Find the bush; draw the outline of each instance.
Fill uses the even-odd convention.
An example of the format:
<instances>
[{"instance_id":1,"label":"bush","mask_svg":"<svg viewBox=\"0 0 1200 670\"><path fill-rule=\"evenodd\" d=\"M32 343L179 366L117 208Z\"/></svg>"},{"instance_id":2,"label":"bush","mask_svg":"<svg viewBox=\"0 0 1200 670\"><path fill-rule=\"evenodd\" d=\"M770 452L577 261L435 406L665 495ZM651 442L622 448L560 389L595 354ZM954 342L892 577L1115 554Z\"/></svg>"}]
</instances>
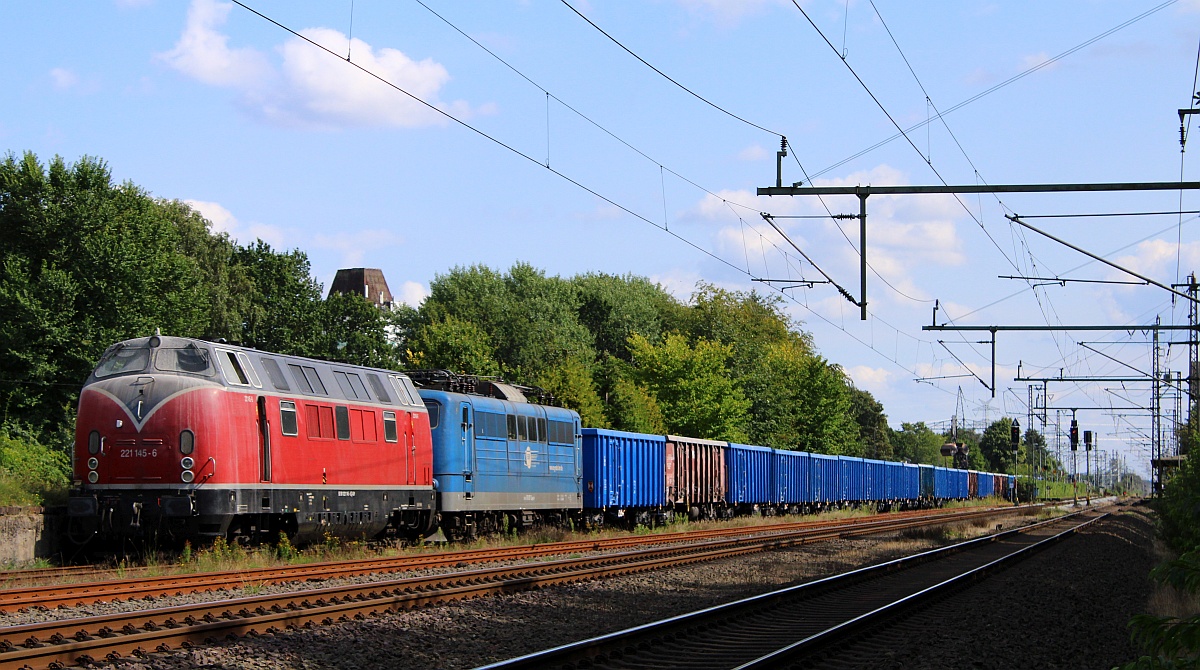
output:
<instances>
[{"instance_id":1,"label":"bush","mask_svg":"<svg viewBox=\"0 0 1200 670\"><path fill-rule=\"evenodd\" d=\"M1200 465L1190 458L1185 460L1174 475L1167 481L1160 498L1155 506L1159 516L1160 532L1163 538L1171 548L1181 553L1200 549L1200 509Z\"/></svg>"},{"instance_id":2,"label":"bush","mask_svg":"<svg viewBox=\"0 0 1200 670\"><path fill-rule=\"evenodd\" d=\"M1178 558L1167 562L1152 571L1151 576L1155 581L1184 593L1200 594L1200 486L1200 465L1189 457L1166 483L1161 496L1154 505L1158 514L1160 535L1169 547L1180 554ZM1159 617L1148 614L1134 616L1130 624L1133 639L1145 653L1138 660L1123 666L1123 670L1150 670L1200 667L1200 615L1177 617Z\"/></svg>"},{"instance_id":3,"label":"bush","mask_svg":"<svg viewBox=\"0 0 1200 670\"><path fill-rule=\"evenodd\" d=\"M64 497L70 482L71 460L66 451L43 445L18 427L6 426L0 428L0 504L11 505L39 505L58 501Z\"/></svg>"},{"instance_id":4,"label":"bush","mask_svg":"<svg viewBox=\"0 0 1200 670\"><path fill-rule=\"evenodd\" d=\"M1185 617L1159 617L1148 614L1135 615L1130 624L1133 640L1146 653L1137 660L1124 666L1122 670L1162 670L1200 667L1200 615ZM1200 551L1191 551L1153 570L1151 576L1155 581L1183 592L1195 594L1200 592Z\"/></svg>"}]
</instances>

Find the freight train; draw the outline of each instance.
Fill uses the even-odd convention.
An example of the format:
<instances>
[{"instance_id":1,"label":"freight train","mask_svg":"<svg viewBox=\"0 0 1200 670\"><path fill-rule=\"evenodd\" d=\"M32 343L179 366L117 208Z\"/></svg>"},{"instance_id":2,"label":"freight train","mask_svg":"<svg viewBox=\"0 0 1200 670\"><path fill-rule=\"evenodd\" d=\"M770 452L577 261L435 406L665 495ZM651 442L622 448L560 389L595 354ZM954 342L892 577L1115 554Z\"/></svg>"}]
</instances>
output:
<instances>
[{"instance_id":1,"label":"freight train","mask_svg":"<svg viewBox=\"0 0 1200 670\"><path fill-rule=\"evenodd\" d=\"M220 537L240 541L274 541L283 533L299 544L329 537L423 539L441 529L451 540L542 525L660 524L677 517L719 518L748 513L783 515L851 505L908 508L978 497L1015 497L1013 476L843 456L824 455L670 435L651 435L582 427L577 412L541 402L537 389L440 371L402 372L271 353L226 343L155 335L111 345L81 390L73 462L74 482L67 508L67 535L75 543L133 538L203 542Z\"/></svg>"}]
</instances>

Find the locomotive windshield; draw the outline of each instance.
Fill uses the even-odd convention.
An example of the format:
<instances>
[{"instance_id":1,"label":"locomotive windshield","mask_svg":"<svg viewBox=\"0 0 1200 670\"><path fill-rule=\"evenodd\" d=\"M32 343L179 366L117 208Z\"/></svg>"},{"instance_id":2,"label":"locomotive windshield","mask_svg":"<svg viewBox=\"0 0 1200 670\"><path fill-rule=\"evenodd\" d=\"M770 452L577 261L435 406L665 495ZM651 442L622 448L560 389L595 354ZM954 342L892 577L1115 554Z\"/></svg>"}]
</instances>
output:
<instances>
[{"instance_id":1,"label":"locomotive windshield","mask_svg":"<svg viewBox=\"0 0 1200 670\"><path fill-rule=\"evenodd\" d=\"M137 347L131 346L119 346L108 350L94 372L95 378L102 378L115 375L140 372L144 371L148 366L150 355L150 349L146 346Z\"/></svg>"},{"instance_id":2,"label":"locomotive windshield","mask_svg":"<svg viewBox=\"0 0 1200 670\"><path fill-rule=\"evenodd\" d=\"M211 362L209 352L193 343L189 343L185 346L177 348L160 348L155 357L155 369L170 372L175 371L208 376L215 374L215 370Z\"/></svg>"},{"instance_id":3,"label":"locomotive windshield","mask_svg":"<svg viewBox=\"0 0 1200 670\"><path fill-rule=\"evenodd\" d=\"M424 403L429 413L430 427L432 429L437 428L440 421L440 416L441 404L435 401L425 400Z\"/></svg>"}]
</instances>

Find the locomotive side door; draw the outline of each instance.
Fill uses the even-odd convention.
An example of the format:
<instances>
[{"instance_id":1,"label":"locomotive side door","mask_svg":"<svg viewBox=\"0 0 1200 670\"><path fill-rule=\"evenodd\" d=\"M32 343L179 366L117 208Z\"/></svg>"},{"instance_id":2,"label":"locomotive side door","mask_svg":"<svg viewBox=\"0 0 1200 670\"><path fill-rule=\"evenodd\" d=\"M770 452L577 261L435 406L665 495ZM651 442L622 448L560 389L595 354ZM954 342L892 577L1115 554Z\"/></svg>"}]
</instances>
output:
<instances>
[{"instance_id":1,"label":"locomotive side door","mask_svg":"<svg viewBox=\"0 0 1200 670\"><path fill-rule=\"evenodd\" d=\"M472 499L475 489L473 478L475 467L474 430L474 414L472 405L464 400L461 404L461 439L463 463L464 497L468 499Z\"/></svg>"},{"instance_id":2,"label":"locomotive side door","mask_svg":"<svg viewBox=\"0 0 1200 670\"><path fill-rule=\"evenodd\" d=\"M259 479L264 482L270 482L272 478L271 455L271 428L267 413L266 397L258 395L257 402L259 431L261 474Z\"/></svg>"}]
</instances>

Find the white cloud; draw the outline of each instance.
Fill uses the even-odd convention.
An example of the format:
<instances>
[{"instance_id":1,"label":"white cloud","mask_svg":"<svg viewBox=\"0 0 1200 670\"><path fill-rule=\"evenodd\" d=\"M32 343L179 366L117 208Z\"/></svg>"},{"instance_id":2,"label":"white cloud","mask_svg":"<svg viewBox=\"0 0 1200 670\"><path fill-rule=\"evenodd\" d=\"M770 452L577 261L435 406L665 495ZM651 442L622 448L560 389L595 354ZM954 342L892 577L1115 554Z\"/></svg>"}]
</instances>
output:
<instances>
[{"instance_id":1,"label":"white cloud","mask_svg":"<svg viewBox=\"0 0 1200 670\"><path fill-rule=\"evenodd\" d=\"M340 267L362 267L364 257L368 251L377 252L382 248L398 246L403 243L403 239L389 230L360 230L331 235L318 234L312 239L311 246L335 251L340 253Z\"/></svg>"},{"instance_id":2,"label":"white cloud","mask_svg":"<svg viewBox=\"0 0 1200 670\"><path fill-rule=\"evenodd\" d=\"M874 395L878 395L888 390L890 386L889 382L894 373L886 369L861 366L846 367L845 371L853 381L857 388L868 391Z\"/></svg>"},{"instance_id":3,"label":"white cloud","mask_svg":"<svg viewBox=\"0 0 1200 670\"><path fill-rule=\"evenodd\" d=\"M54 86L57 90L67 90L75 86L79 83L79 77L71 70L64 68L52 68L49 73Z\"/></svg>"},{"instance_id":4,"label":"white cloud","mask_svg":"<svg viewBox=\"0 0 1200 670\"><path fill-rule=\"evenodd\" d=\"M217 27L224 24L233 5L212 0L194 0L189 8L185 29L173 50L156 55L177 70L208 85L234 87L245 90L252 90L265 84L270 78L272 69L263 54L251 48L230 49L228 45L229 37L216 31Z\"/></svg>"},{"instance_id":5,"label":"white cloud","mask_svg":"<svg viewBox=\"0 0 1200 670\"><path fill-rule=\"evenodd\" d=\"M198 212L212 224L211 229L214 233L224 232L233 240L243 245L250 244L256 239L260 239L277 249L283 248L284 236L282 231L277 227L259 223L242 224L227 208L215 202L192 200L184 200L185 203Z\"/></svg>"},{"instance_id":6,"label":"white cloud","mask_svg":"<svg viewBox=\"0 0 1200 670\"><path fill-rule=\"evenodd\" d=\"M442 102L438 95L451 77L444 66L430 59L416 61L397 49L375 47L359 39L351 40L336 30L317 27L299 31L307 38L341 55L348 47L354 63L415 96L419 102L350 64L295 36L276 48L278 66L263 52L249 47L231 49L228 36L217 30L227 19L232 5L214 0L193 0L184 30L175 48L156 57L180 72L206 84L233 89L241 94L241 103L256 115L279 124L333 127L360 126L417 127L447 122L433 107L464 120L475 115L495 113L496 106L488 103L473 110L465 101Z\"/></svg>"},{"instance_id":7,"label":"white cloud","mask_svg":"<svg viewBox=\"0 0 1200 670\"><path fill-rule=\"evenodd\" d=\"M689 302L697 284L703 277L698 273L688 270L675 269L667 272L653 275L649 277L650 281L659 284L670 294L682 302Z\"/></svg>"},{"instance_id":8,"label":"white cloud","mask_svg":"<svg viewBox=\"0 0 1200 670\"><path fill-rule=\"evenodd\" d=\"M1030 54L1023 57L1020 62L1020 67L1021 71L1040 65L1050 60L1051 56L1045 52L1041 52L1034 54ZM1059 62L1055 62L1048 64L1042 68L1046 70L1058 68Z\"/></svg>"},{"instance_id":9,"label":"white cloud","mask_svg":"<svg viewBox=\"0 0 1200 670\"><path fill-rule=\"evenodd\" d=\"M755 144L745 148L737 156L738 160L745 161L760 161L768 159L772 154L759 145Z\"/></svg>"},{"instance_id":10,"label":"white cloud","mask_svg":"<svg viewBox=\"0 0 1200 670\"><path fill-rule=\"evenodd\" d=\"M1181 267L1186 269L1200 266L1200 242L1189 242L1179 246L1174 242L1161 239L1154 239L1139 243L1134 254L1120 257L1112 262L1163 283L1173 282L1177 256ZM1111 280L1136 281L1136 279L1126 273L1113 269L1108 273Z\"/></svg>"},{"instance_id":11,"label":"white cloud","mask_svg":"<svg viewBox=\"0 0 1200 670\"><path fill-rule=\"evenodd\" d=\"M401 286L399 291L392 293L396 302L405 304L417 309L428 296L429 292L424 285L413 281L405 281Z\"/></svg>"},{"instance_id":12,"label":"white cloud","mask_svg":"<svg viewBox=\"0 0 1200 670\"><path fill-rule=\"evenodd\" d=\"M445 122L445 118L424 105L384 84L376 79L297 38L293 38L278 48L283 58L282 70L293 113L302 110L309 118L358 125L385 125L401 127L414 127ZM398 50L385 48L375 51L369 44L357 39L350 40L337 30L314 28L301 31L304 36L336 52L349 46L354 62L422 100L437 105L437 92L449 81L449 74L443 66L429 59L414 61ZM465 103L453 103L448 110L458 116L471 115Z\"/></svg>"},{"instance_id":13,"label":"white cloud","mask_svg":"<svg viewBox=\"0 0 1200 670\"><path fill-rule=\"evenodd\" d=\"M723 26L733 26L743 17L759 13L773 6L781 6L787 4L784 0L678 0L679 4L693 13L710 19L713 23Z\"/></svg>"}]
</instances>

